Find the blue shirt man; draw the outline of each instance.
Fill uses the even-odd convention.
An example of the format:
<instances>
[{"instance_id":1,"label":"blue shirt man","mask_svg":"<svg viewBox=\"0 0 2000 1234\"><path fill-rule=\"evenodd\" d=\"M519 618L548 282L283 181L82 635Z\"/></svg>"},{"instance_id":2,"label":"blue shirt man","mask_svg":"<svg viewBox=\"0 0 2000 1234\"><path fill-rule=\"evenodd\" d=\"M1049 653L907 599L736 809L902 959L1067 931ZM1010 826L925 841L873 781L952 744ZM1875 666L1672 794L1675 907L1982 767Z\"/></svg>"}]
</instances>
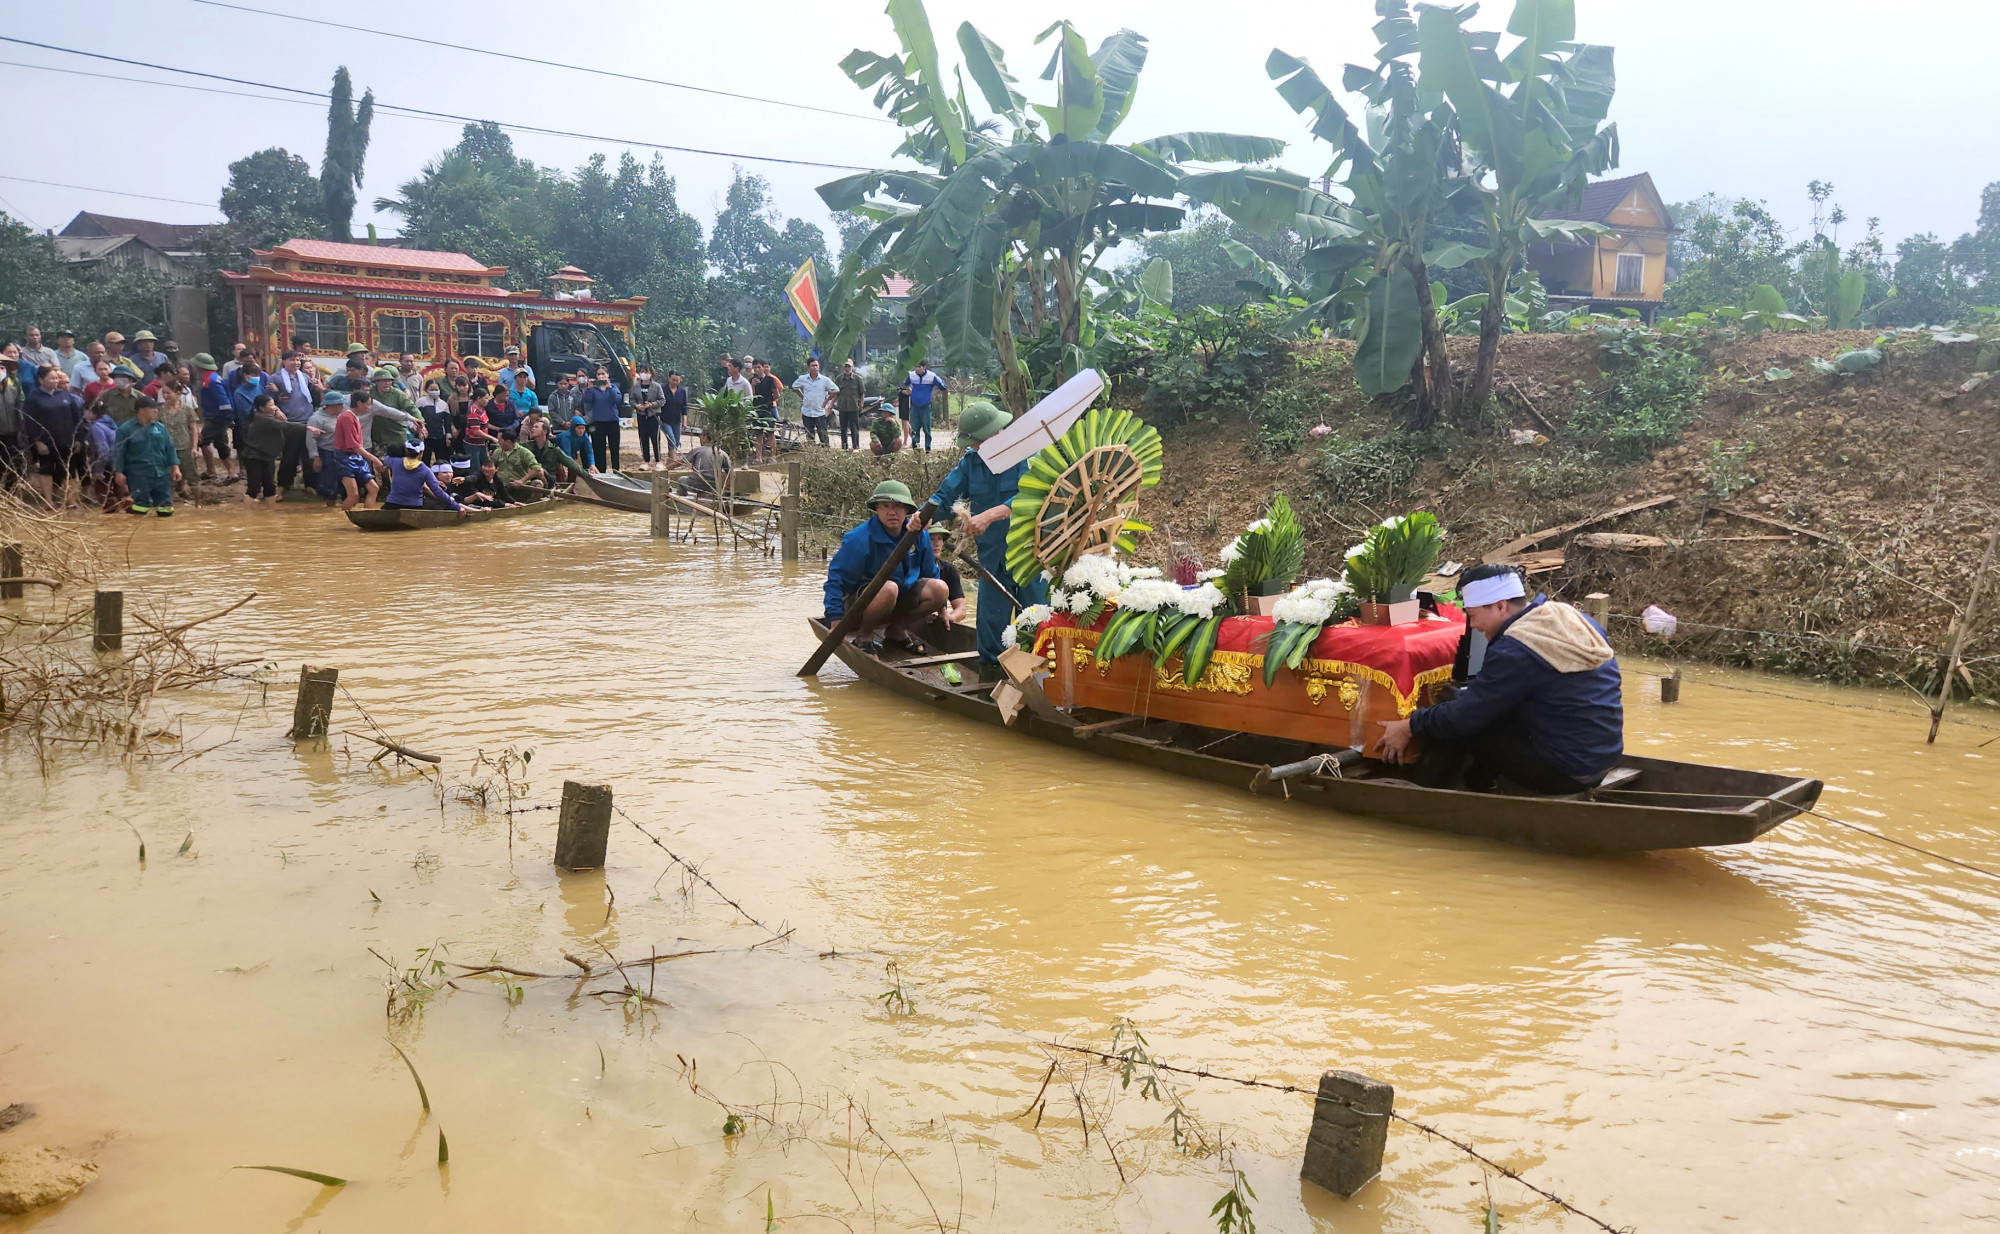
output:
<instances>
[{"instance_id":1,"label":"blue shirt man","mask_svg":"<svg viewBox=\"0 0 2000 1234\"><path fill-rule=\"evenodd\" d=\"M909 374L902 388L909 396L912 446L917 435L921 433L923 450L932 449L932 404L934 391L943 391L948 412L949 390L944 379L928 369L926 362L919 361L916 369Z\"/></svg>"},{"instance_id":2,"label":"blue shirt man","mask_svg":"<svg viewBox=\"0 0 2000 1234\"><path fill-rule=\"evenodd\" d=\"M950 511L963 500L971 511L966 530L974 535L978 558L984 570L1009 588L1005 593L981 576L975 617L981 663L996 663L1004 647L1003 634L1012 620L1015 601L1028 606L1046 601L1046 583L1038 577L1024 583L1007 573L1006 546L1012 504L1030 459L994 473L976 448L968 451L943 481L931 499L940 511ZM1012 416L985 399L966 404L957 430L960 441L976 446L1011 423Z\"/></svg>"},{"instance_id":3,"label":"blue shirt man","mask_svg":"<svg viewBox=\"0 0 2000 1234\"><path fill-rule=\"evenodd\" d=\"M899 481L882 481L871 494L872 517L843 536L841 546L830 561L824 591L825 618L830 623L838 622L858 595L896 551L916 507L907 487ZM869 633L883 627L909 644L907 630L943 608L948 596L927 534L914 536L915 542L899 556L881 591L872 598L866 619L854 631L857 642L869 648Z\"/></svg>"}]
</instances>

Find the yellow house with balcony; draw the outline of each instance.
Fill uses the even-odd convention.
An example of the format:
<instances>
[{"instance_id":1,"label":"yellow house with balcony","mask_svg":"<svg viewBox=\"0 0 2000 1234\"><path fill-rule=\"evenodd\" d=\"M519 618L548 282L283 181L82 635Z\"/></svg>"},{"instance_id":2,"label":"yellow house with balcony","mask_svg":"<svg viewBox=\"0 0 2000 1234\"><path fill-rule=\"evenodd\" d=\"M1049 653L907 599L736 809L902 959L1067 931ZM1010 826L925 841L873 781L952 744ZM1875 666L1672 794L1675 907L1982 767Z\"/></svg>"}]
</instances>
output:
<instances>
[{"instance_id":1,"label":"yellow house with balcony","mask_svg":"<svg viewBox=\"0 0 2000 1234\"><path fill-rule=\"evenodd\" d=\"M1539 275L1553 308L1575 307L1614 312L1631 307L1649 322L1663 302L1670 240L1679 231L1648 172L1587 184L1576 208L1552 212L1545 217L1600 223L1612 229L1611 233L1574 243L1535 244L1529 247L1527 262Z\"/></svg>"}]
</instances>

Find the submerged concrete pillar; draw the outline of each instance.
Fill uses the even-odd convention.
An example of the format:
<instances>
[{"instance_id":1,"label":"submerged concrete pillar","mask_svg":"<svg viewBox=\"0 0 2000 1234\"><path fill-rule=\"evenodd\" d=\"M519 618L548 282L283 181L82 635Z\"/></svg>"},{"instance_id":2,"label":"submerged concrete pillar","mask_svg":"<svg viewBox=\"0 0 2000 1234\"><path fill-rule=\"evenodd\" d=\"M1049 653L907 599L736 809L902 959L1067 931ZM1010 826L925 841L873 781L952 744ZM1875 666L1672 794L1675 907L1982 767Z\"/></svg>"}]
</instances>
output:
<instances>
[{"instance_id":1,"label":"submerged concrete pillar","mask_svg":"<svg viewBox=\"0 0 2000 1234\"><path fill-rule=\"evenodd\" d=\"M588 785L566 780L563 787L554 862L560 868L571 871L602 868L605 862L613 803L612 788L608 785Z\"/></svg>"},{"instance_id":2,"label":"submerged concrete pillar","mask_svg":"<svg viewBox=\"0 0 2000 1234\"><path fill-rule=\"evenodd\" d=\"M1350 1071L1329 1071L1322 1074L1300 1176L1304 1180L1346 1198L1380 1174L1393 1095L1393 1086Z\"/></svg>"},{"instance_id":3,"label":"submerged concrete pillar","mask_svg":"<svg viewBox=\"0 0 2000 1234\"><path fill-rule=\"evenodd\" d=\"M338 668L317 668L302 664L291 729L288 735L295 740L325 736L328 730L330 714L338 677Z\"/></svg>"}]
</instances>

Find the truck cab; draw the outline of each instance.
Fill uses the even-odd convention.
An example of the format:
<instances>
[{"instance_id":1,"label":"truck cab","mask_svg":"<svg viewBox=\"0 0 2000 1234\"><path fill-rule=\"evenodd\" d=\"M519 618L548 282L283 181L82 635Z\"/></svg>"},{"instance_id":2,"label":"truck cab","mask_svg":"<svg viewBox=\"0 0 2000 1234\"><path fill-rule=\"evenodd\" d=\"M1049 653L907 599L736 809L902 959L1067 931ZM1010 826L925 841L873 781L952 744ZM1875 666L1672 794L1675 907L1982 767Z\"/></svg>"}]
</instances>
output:
<instances>
[{"instance_id":1,"label":"truck cab","mask_svg":"<svg viewBox=\"0 0 2000 1234\"><path fill-rule=\"evenodd\" d=\"M530 329L526 357L529 366L535 375L537 390L551 391L561 375L583 373L586 382L595 381L595 370L600 367L607 369L615 386L629 394L633 381L634 363L620 336L591 321L537 323Z\"/></svg>"}]
</instances>

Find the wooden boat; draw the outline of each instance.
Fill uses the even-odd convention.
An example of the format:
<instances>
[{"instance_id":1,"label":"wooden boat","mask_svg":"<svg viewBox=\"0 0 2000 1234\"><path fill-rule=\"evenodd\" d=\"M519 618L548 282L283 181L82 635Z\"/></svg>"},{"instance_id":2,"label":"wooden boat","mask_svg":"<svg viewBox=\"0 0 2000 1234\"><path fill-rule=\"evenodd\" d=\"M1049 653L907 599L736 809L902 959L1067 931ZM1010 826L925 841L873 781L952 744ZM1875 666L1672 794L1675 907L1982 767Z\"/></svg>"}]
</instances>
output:
<instances>
[{"instance_id":1,"label":"wooden boat","mask_svg":"<svg viewBox=\"0 0 2000 1234\"><path fill-rule=\"evenodd\" d=\"M1107 757L1332 810L1433 830L1487 838L1561 855L1602 855L1747 843L1815 805L1823 786L1818 780L1627 754L1596 790L1562 797L1423 788L1403 778L1404 769L1361 758L1343 766L1275 780L1270 773L1340 748L1081 707L1067 713L1036 695L1010 726L1019 733ZM949 663L971 669L978 653L972 628L932 624L923 634L942 654L927 656L892 650L873 657L845 640L836 648L839 658L865 680L971 720L1004 726L1001 709L991 696L994 686L963 670L964 684L953 687L941 674ZM828 624L810 619L815 636L826 637Z\"/></svg>"},{"instance_id":2,"label":"wooden boat","mask_svg":"<svg viewBox=\"0 0 2000 1234\"><path fill-rule=\"evenodd\" d=\"M545 499L521 505L496 509L473 509L464 514L448 509L353 509L346 512L349 521L364 531L386 531L454 527L501 519L508 519L547 512L560 504L554 499Z\"/></svg>"},{"instance_id":3,"label":"wooden boat","mask_svg":"<svg viewBox=\"0 0 2000 1234\"><path fill-rule=\"evenodd\" d=\"M651 483L642 484L619 473L589 474L576 474L571 486L573 492L633 511L648 512L652 509Z\"/></svg>"}]
</instances>

